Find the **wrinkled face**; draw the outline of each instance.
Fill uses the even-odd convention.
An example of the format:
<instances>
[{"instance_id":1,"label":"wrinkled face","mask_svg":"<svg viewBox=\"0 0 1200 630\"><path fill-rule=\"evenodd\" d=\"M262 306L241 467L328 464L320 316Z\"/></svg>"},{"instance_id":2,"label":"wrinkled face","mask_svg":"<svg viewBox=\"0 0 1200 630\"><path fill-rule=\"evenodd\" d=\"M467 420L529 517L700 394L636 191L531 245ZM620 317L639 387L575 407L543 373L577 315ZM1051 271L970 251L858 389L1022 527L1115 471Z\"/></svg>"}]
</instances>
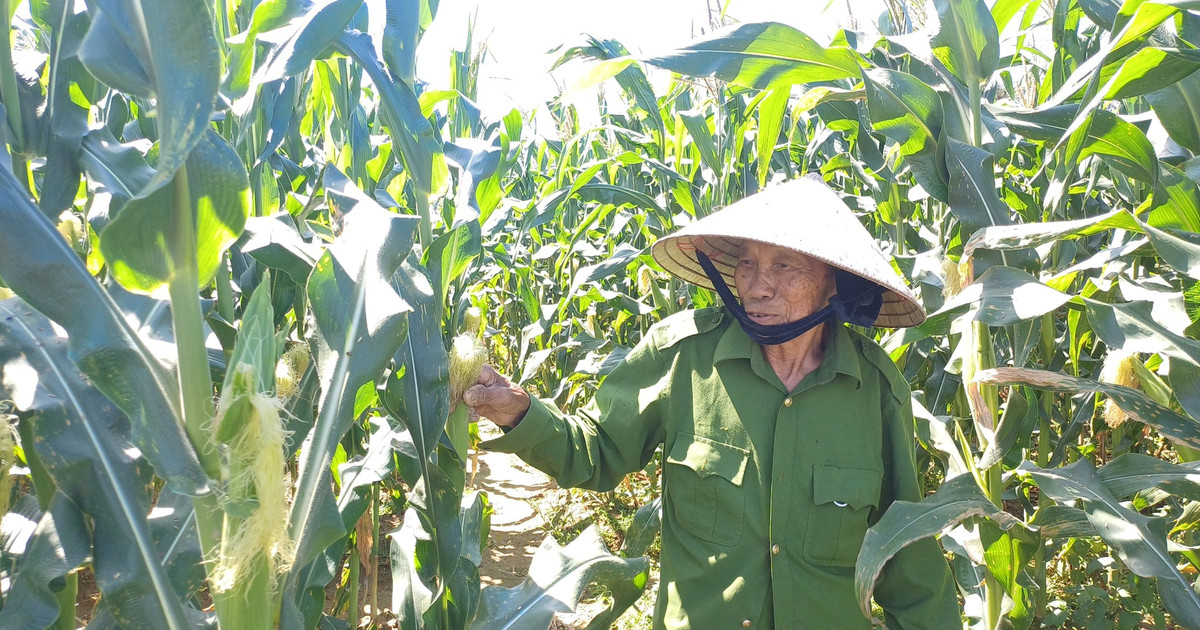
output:
<instances>
[{"instance_id":1,"label":"wrinkled face","mask_svg":"<svg viewBox=\"0 0 1200 630\"><path fill-rule=\"evenodd\" d=\"M753 322L765 325L777 325L792 322L807 316L824 307L836 289L833 268L822 261L807 256L790 249L754 241L746 240L742 244L734 274L734 283L745 310Z\"/></svg>"}]
</instances>

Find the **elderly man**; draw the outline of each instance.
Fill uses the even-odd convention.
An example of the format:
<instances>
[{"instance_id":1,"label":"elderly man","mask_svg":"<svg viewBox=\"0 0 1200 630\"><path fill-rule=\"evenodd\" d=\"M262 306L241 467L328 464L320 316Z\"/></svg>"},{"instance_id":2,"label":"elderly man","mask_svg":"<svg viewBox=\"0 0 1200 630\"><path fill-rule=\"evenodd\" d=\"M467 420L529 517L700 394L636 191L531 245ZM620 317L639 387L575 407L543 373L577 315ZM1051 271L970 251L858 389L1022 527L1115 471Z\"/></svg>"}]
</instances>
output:
<instances>
[{"instance_id":1,"label":"elderly man","mask_svg":"<svg viewBox=\"0 0 1200 630\"><path fill-rule=\"evenodd\" d=\"M656 324L604 382L592 403L577 416L564 416L551 402L537 400L489 368L463 397L476 415L489 418L507 433L483 445L491 450L515 453L565 486L610 490L628 473L642 469L663 445L661 578L654 628L709 630L719 628L855 629L872 627L854 599L853 570L866 529L897 499L919 501L921 494L914 463L913 424L908 384L878 345L842 324L908 326L923 322L925 312L841 199L821 182L805 178L762 191L655 243L651 253L664 269L688 281L717 290L726 307L683 312ZM955 589L946 562L934 541L927 539L902 550L888 563L874 590L889 628L961 628Z\"/></svg>"}]
</instances>

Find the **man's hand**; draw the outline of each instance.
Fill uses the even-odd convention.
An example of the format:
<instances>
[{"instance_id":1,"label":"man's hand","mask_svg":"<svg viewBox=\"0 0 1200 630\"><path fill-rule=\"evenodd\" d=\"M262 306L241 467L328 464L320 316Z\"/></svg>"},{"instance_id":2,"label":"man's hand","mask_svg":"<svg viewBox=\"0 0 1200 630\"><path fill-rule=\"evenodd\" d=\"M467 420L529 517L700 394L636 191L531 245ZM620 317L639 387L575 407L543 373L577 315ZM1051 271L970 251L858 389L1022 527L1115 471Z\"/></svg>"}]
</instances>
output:
<instances>
[{"instance_id":1,"label":"man's hand","mask_svg":"<svg viewBox=\"0 0 1200 630\"><path fill-rule=\"evenodd\" d=\"M464 391L462 401L470 407L470 418L473 422L484 416L497 425L512 428L519 423L530 407L530 398L527 392L498 373L490 365L485 365L475 384Z\"/></svg>"}]
</instances>

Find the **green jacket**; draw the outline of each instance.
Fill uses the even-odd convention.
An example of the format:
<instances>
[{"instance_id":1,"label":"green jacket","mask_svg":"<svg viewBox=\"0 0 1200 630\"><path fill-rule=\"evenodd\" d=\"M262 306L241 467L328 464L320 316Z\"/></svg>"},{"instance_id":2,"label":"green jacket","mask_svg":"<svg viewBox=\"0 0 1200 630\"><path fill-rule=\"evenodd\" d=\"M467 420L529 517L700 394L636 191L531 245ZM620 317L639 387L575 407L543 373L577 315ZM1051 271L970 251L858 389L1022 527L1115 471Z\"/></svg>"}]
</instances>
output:
<instances>
[{"instance_id":1,"label":"green jacket","mask_svg":"<svg viewBox=\"0 0 1200 630\"><path fill-rule=\"evenodd\" d=\"M875 343L841 325L828 326L825 360L791 392L787 392L758 347L723 310L709 309L679 313L659 323L606 379L591 404L575 417L564 416L552 403L535 400L521 423L502 437L483 443L490 450L514 453L566 486L610 490L628 473L642 469L663 444L661 576L654 628L707 630L752 627L820 630L870 628L853 594L854 565L866 530L895 499L914 501L922 498L914 465L913 423L908 385L887 355ZM932 538L904 549L890 561L876 584L875 599L885 609L888 628L962 628L955 589L947 563Z\"/></svg>"}]
</instances>

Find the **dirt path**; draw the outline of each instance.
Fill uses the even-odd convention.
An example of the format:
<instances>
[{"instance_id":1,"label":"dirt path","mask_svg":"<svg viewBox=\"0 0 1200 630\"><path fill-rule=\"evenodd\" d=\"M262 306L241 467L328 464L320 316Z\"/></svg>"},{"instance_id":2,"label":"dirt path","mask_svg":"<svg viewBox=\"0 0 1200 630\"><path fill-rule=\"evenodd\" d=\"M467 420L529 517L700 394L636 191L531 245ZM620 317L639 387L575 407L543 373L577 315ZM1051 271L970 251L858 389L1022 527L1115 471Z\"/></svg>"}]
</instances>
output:
<instances>
[{"instance_id":1,"label":"dirt path","mask_svg":"<svg viewBox=\"0 0 1200 630\"><path fill-rule=\"evenodd\" d=\"M546 525L542 515L545 506L551 505L562 490L547 476L510 454L482 451L479 457L479 472L475 479L475 487L486 491L494 509L491 521L491 533L480 570L481 579L484 585L516 586L525 578L533 555L547 534Z\"/></svg>"}]
</instances>

